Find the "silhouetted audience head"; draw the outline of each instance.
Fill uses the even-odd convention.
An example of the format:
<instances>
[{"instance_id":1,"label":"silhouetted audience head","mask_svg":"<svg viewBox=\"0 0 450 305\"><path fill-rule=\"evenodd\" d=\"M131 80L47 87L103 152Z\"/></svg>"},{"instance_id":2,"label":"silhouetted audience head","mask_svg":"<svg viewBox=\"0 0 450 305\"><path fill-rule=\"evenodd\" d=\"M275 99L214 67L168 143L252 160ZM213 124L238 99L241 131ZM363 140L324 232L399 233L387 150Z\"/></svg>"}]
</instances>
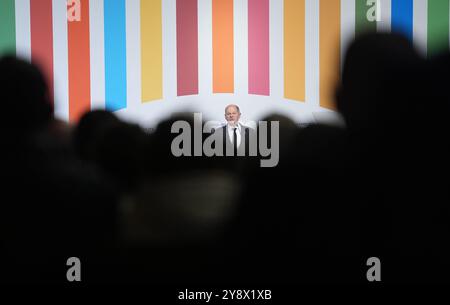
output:
<instances>
[{"instance_id":1,"label":"silhouetted audience head","mask_svg":"<svg viewBox=\"0 0 450 305\"><path fill-rule=\"evenodd\" d=\"M48 124L52 117L52 103L48 86L46 81L40 70L35 66L25 61L12 57L8 56L0 59L0 100L2 104L2 118L1 123L2 129L11 133L20 134L38 130Z\"/></svg>"},{"instance_id":2,"label":"silhouetted audience head","mask_svg":"<svg viewBox=\"0 0 450 305\"><path fill-rule=\"evenodd\" d=\"M83 159L93 161L96 157L98 143L108 129L119 124L120 120L112 113L104 110L94 110L96 111L87 112L80 120L75 130L74 137L74 148L78 155Z\"/></svg>"},{"instance_id":3,"label":"silhouetted audience head","mask_svg":"<svg viewBox=\"0 0 450 305\"><path fill-rule=\"evenodd\" d=\"M377 128L381 129L387 125L393 127L392 123L405 117L408 109L414 108L412 102L414 95L418 91L417 80L422 63L422 59L413 47L412 42L399 34L377 33L372 33L358 37L350 46L345 56L341 85L337 92L337 108L343 115L349 130L355 130Z\"/></svg>"},{"instance_id":4,"label":"silhouetted audience head","mask_svg":"<svg viewBox=\"0 0 450 305\"><path fill-rule=\"evenodd\" d=\"M205 121L200 122L195 122L194 112L183 112L166 119L159 123L155 131L151 136L147 148L147 159L146 164L147 170L156 175L214 168L223 168L231 164L225 158L205 157L201 151L202 156L197 156L193 157L196 152L194 142L196 129L203 133ZM179 156L175 156L172 148L183 151L183 155ZM200 135L204 141L209 134ZM203 150L203 142L199 142L202 145L201 150ZM196 123L200 125L196 127Z\"/></svg>"},{"instance_id":5,"label":"silhouetted audience head","mask_svg":"<svg viewBox=\"0 0 450 305\"><path fill-rule=\"evenodd\" d=\"M123 122L119 124L113 124L105 130L98 142L94 144L96 151L96 161L105 172L118 181L125 191L130 191L138 184L143 175L143 162L145 157L144 150L146 139L146 135L142 129L137 125Z\"/></svg>"}]
</instances>

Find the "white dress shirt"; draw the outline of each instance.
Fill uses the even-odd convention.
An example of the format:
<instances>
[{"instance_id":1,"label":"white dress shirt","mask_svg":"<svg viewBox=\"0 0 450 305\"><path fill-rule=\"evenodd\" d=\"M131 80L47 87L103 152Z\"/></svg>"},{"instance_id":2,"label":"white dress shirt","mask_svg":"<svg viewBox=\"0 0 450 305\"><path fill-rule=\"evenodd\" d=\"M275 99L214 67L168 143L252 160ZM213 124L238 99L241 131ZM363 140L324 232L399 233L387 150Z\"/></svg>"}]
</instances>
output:
<instances>
[{"instance_id":1,"label":"white dress shirt","mask_svg":"<svg viewBox=\"0 0 450 305\"><path fill-rule=\"evenodd\" d=\"M229 137L232 144L235 144L233 143L234 139L234 128L237 128L236 132L237 136L237 147L239 147L241 142L241 130L242 128L240 123L239 123L234 126L227 124L228 132Z\"/></svg>"}]
</instances>

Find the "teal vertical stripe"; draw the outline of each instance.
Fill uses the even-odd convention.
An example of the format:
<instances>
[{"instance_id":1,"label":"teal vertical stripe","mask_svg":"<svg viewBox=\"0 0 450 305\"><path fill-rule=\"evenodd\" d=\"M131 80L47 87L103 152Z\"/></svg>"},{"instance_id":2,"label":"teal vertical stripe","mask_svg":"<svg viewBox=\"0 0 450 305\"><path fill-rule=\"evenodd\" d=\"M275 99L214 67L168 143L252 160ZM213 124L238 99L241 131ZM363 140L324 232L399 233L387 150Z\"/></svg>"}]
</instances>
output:
<instances>
[{"instance_id":1,"label":"teal vertical stripe","mask_svg":"<svg viewBox=\"0 0 450 305\"><path fill-rule=\"evenodd\" d=\"M127 107L127 79L126 56L126 29L125 0L104 0L104 18L105 52L105 86L106 108L111 111L119 110Z\"/></svg>"},{"instance_id":2,"label":"teal vertical stripe","mask_svg":"<svg viewBox=\"0 0 450 305\"><path fill-rule=\"evenodd\" d=\"M357 36L363 33L371 31L372 32L376 32L376 21L369 21L367 17L367 12L368 14L369 9L371 9L373 5L367 5L367 0L355 0L355 32L356 36Z\"/></svg>"},{"instance_id":3,"label":"teal vertical stripe","mask_svg":"<svg viewBox=\"0 0 450 305\"><path fill-rule=\"evenodd\" d=\"M15 0L0 0L0 55L7 53L15 53L16 49L16 42L15 19Z\"/></svg>"},{"instance_id":4,"label":"teal vertical stripe","mask_svg":"<svg viewBox=\"0 0 450 305\"><path fill-rule=\"evenodd\" d=\"M449 6L449 0L433 0L428 2L428 21L427 40L428 56L432 56L440 53L449 49Z\"/></svg>"}]
</instances>

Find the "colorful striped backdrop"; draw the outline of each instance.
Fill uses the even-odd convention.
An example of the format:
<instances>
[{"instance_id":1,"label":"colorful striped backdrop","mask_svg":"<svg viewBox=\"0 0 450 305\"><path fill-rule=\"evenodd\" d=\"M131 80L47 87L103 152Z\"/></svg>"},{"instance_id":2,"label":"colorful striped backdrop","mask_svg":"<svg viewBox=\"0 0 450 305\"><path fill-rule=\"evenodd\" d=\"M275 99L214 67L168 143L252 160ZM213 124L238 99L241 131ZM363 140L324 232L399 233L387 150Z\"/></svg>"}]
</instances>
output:
<instances>
[{"instance_id":1,"label":"colorful striped backdrop","mask_svg":"<svg viewBox=\"0 0 450 305\"><path fill-rule=\"evenodd\" d=\"M192 103L199 110L207 108L217 117L227 103L240 103L246 106L248 119L252 119L270 109L288 113L303 113L303 119L313 112L333 110L333 90L338 78L346 45L354 36L366 31L397 31L403 33L417 44L419 48L430 56L449 48L449 0L379 0L381 13L379 22L369 22L366 17L368 9L367 0L81 0L81 21L67 20L67 0L0 0L0 54L15 53L40 65L49 81L54 98L56 116L75 123L86 109L105 108L130 117L152 120Z\"/></svg>"}]
</instances>

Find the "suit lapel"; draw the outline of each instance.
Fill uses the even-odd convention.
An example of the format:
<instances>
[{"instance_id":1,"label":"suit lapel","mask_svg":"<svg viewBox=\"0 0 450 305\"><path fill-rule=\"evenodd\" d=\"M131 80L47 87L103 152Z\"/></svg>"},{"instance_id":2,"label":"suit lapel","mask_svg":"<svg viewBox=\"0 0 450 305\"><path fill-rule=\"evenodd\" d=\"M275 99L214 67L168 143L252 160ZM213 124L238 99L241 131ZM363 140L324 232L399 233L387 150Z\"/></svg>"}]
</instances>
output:
<instances>
[{"instance_id":1,"label":"suit lapel","mask_svg":"<svg viewBox=\"0 0 450 305\"><path fill-rule=\"evenodd\" d=\"M224 153L226 156L227 148L228 146L232 152L233 148L233 144L230 139L230 136L228 131L228 127L226 124L223 128L223 135L224 139L223 140L224 148ZM241 139L240 145L238 147L238 151L241 152L245 152L246 147L244 147L248 144L247 137L246 129L245 127L241 125L240 131Z\"/></svg>"}]
</instances>

